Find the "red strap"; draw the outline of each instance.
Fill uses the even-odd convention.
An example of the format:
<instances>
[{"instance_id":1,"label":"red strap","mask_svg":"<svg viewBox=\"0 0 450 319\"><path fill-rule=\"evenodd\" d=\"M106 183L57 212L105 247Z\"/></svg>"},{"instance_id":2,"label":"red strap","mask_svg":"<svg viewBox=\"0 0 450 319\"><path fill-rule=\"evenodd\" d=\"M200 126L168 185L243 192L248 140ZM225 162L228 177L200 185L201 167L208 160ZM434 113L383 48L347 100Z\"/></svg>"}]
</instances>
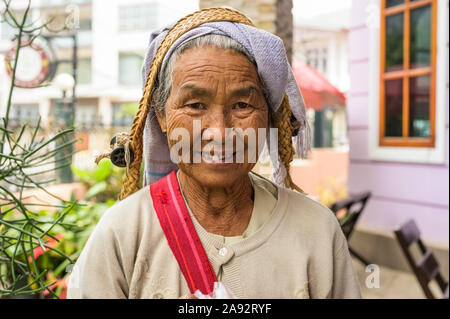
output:
<instances>
[{"instance_id":1,"label":"red strap","mask_svg":"<svg viewBox=\"0 0 450 319\"><path fill-rule=\"evenodd\" d=\"M176 169L168 175L157 182L149 186L154 208L169 245L175 257L186 280L192 294L198 289L204 294L211 294L217 278L203 247L193 224L181 193L176 176Z\"/></svg>"}]
</instances>

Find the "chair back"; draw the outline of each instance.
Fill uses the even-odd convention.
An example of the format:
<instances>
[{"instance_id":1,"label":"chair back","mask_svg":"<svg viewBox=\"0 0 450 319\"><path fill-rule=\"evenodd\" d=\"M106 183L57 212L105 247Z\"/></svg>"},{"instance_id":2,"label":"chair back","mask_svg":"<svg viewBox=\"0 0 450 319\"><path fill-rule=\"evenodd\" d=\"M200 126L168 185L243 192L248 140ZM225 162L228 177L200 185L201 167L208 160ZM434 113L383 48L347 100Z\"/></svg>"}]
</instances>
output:
<instances>
[{"instance_id":1,"label":"chair back","mask_svg":"<svg viewBox=\"0 0 450 319\"><path fill-rule=\"evenodd\" d=\"M344 234L348 240L353 231L355 225L366 205L368 200L371 196L371 192L365 192L360 194L338 201L331 205L330 209L336 214L343 209L347 210L346 211L346 215L341 219L341 227Z\"/></svg>"},{"instance_id":2,"label":"chair back","mask_svg":"<svg viewBox=\"0 0 450 319\"><path fill-rule=\"evenodd\" d=\"M401 226L401 227L394 231L395 235L408 262L420 284L425 295L429 299L434 299L436 298L430 289L429 283L436 280L445 297L448 298L448 282L445 281L440 271L439 265L433 253L425 246L420 237L420 232L416 224L413 220L409 220ZM418 245L421 257L416 261L411 251L411 247L415 242Z\"/></svg>"}]
</instances>

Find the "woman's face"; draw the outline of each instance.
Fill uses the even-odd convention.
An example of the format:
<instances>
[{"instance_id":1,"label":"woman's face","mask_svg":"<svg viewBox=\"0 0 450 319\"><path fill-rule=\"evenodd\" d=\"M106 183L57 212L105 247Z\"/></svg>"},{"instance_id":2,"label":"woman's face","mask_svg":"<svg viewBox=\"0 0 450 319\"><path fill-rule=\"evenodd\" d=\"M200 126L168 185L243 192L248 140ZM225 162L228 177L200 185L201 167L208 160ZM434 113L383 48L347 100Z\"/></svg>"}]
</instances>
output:
<instances>
[{"instance_id":1,"label":"woman's face","mask_svg":"<svg viewBox=\"0 0 450 319\"><path fill-rule=\"evenodd\" d=\"M178 57L174 68L171 92L165 107L165 113L157 116L162 129L167 131L170 148L180 141L175 133L177 128L182 128L188 131L190 135L189 145L190 151L190 159L178 163L179 169L205 187L229 187L248 173L252 169L256 162L248 153L254 152L254 145L255 139L249 135L230 135L230 129L252 129L258 142L258 128L268 129L269 125L268 107L265 100L261 84L255 66L243 55L235 51L220 49L214 46L189 49ZM200 120L201 141L193 142L200 134L195 135L194 128L194 120ZM232 151L223 156L231 156L226 158L220 157L225 151L225 139L233 142ZM236 152L240 149L243 153L243 160L237 160ZM237 147L239 136L243 136L243 147ZM213 154L215 146L219 158L213 158L207 155ZM203 154L195 151L200 149L194 147L194 143L200 147ZM256 158L261 150L257 149Z\"/></svg>"}]
</instances>

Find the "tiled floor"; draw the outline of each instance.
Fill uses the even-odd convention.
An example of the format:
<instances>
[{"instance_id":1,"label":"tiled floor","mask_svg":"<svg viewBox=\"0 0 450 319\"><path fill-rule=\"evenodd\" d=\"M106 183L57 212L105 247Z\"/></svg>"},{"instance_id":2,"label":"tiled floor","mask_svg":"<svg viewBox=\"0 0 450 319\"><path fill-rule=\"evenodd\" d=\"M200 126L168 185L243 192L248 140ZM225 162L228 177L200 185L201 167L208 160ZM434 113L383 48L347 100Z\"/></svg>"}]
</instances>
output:
<instances>
[{"instance_id":1,"label":"tiled floor","mask_svg":"<svg viewBox=\"0 0 450 319\"><path fill-rule=\"evenodd\" d=\"M361 284L361 292L363 298L372 299L421 299L425 297L422 290L413 274L392 269L386 267L380 266L379 271L379 288L368 288L365 283L369 275L374 273L371 271L365 272L365 266L358 261L354 259L353 263Z\"/></svg>"}]
</instances>

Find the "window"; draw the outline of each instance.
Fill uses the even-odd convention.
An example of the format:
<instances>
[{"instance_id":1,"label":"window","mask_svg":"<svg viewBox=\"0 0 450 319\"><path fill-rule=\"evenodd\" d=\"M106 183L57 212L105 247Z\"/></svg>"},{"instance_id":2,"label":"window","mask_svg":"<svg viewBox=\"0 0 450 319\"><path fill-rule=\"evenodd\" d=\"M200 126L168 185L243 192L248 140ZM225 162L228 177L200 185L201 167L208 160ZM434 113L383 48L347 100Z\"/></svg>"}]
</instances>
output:
<instances>
[{"instance_id":1,"label":"window","mask_svg":"<svg viewBox=\"0 0 450 319\"><path fill-rule=\"evenodd\" d=\"M91 68L91 58L82 58L78 60L77 71L77 76L79 84L90 84L91 82L92 73Z\"/></svg>"},{"instance_id":2,"label":"window","mask_svg":"<svg viewBox=\"0 0 450 319\"><path fill-rule=\"evenodd\" d=\"M79 30L82 31L91 31L92 29L92 19L90 18L81 18L79 22Z\"/></svg>"},{"instance_id":3,"label":"window","mask_svg":"<svg viewBox=\"0 0 450 319\"><path fill-rule=\"evenodd\" d=\"M9 17L8 17L7 21L3 20L6 19L2 16L0 20L0 39L7 40L12 40L18 33L18 29L14 27L13 28L14 24ZM23 13L19 12L15 12L15 17L17 22L21 24L23 17ZM28 14L27 17L26 21L26 25L28 25L32 23L32 19L31 14Z\"/></svg>"},{"instance_id":4,"label":"window","mask_svg":"<svg viewBox=\"0 0 450 319\"><path fill-rule=\"evenodd\" d=\"M1 30L0 37L2 39L6 40L10 40L14 37L15 33L15 29L5 22L2 22L0 25Z\"/></svg>"},{"instance_id":5,"label":"window","mask_svg":"<svg viewBox=\"0 0 450 319\"><path fill-rule=\"evenodd\" d=\"M80 84L90 84L91 82L92 75L91 66L91 58L81 58L78 60L77 67L77 83ZM68 73L72 75L72 62L62 62L58 64L56 75L57 74L64 73Z\"/></svg>"},{"instance_id":6,"label":"window","mask_svg":"<svg viewBox=\"0 0 450 319\"><path fill-rule=\"evenodd\" d=\"M149 4L132 5L119 7L119 31L123 32L132 31L140 31L153 29L158 26L157 21L157 3L147 3Z\"/></svg>"},{"instance_id":7,"label":"window","mask_svg":"<svg viewBox=\"0 0 450 319\"><path fill-rule=\"evenodd\" d=\"M90 0L47 0L42 4L49 7L54 6L62 6L70 4L84 4L89 3L92 1Z\"/></svg>"},{"instance_id":8,"label":"window","mask_svg":"<svg viewBox=\"0 0 450 319\"><path fill-rule=\"evenodd\" d=\"M97 110L97 106L95 105L82 105L78 104L75 108L75 124L79 126L90 127L98 123Z\"/></svg>"},{"instance_id":9,"label":"window","mask_svg":"<svg viewBox=\"0 0 450 319\"><path fill-rule=\"evenodd\" d=\"M305 54L306 60L306 64L317 70L320 73L325 75L327 72L327 66L328 52L327 48L313 48L315 49L310 49L306 50Z\"/></svg>"},{"instance_id":10,"label":"window","mask_svg":"<svg viewBox=\"0 0 450 319\"><path fill-rule=\"evenodd\" d=\"M136 103L116 103L118 104L113 104L112 121L112 125L115 126L127 126L127 127L131 126L133 122L134 116L136 113L138 108L138 104Z\"/></svg>"},{"instance_id":11,"label":"window","mask_svg":"<svg viewBox=\"0 0 450 319\"><path fill-rule=\"evenodd\" d=\"M36 125L38 121L40 116L39 109L39 105L35 104L31 104L17 105L17 104L12 106L11 118L14 123L21 124L27 122L28 122L32 125Z\"/></svg>"},{"instance_id":12,"label":"window","mask_svg":"<svg viewBox=\"0 0 450 319\"><path fill-rule=\"evenodd\" d=\"M141 84L141 69L143 62L143 56L133 53L119 53L119 83L123 85L140 86Z\"/></svg>"},{"instance_id":13,"label":"window","mask_svg":"<svg viewBox=\"0 0 450 319\"><path fill-rule=\"evenodd\" d=\"M427 147L431 148L435 146L436 45L437 0L381 0L380 61L379 146L410 147Z\"/></svg>"}]
</instances>

